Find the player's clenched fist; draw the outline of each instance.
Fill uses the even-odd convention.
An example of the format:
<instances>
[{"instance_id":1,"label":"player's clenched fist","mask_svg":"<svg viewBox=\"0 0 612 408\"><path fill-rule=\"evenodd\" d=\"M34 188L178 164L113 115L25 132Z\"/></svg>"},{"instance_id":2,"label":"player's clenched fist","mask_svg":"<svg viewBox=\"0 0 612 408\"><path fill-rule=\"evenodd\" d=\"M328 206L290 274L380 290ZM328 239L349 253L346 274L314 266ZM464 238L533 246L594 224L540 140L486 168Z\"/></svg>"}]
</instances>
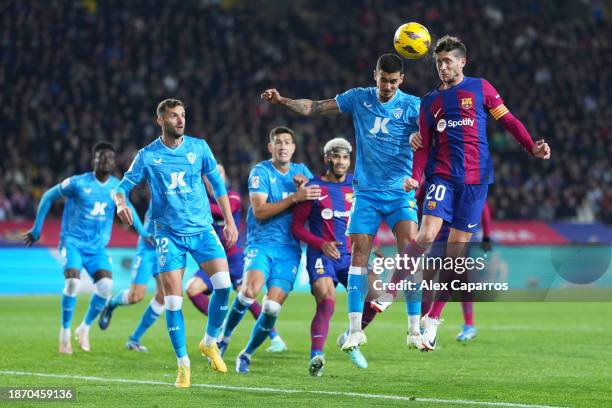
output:
<instances>
[{"instance_id":1,"label":"player's clenched fist","mask_svg":"<svg viewBox=\"0 0 612 408\"><path fill-rule=\"evenodd\" d=\"M261 99L262 99L273 104L278 104L281 98L281 97L279 93L276 89L272 88L273 89L268 89L264 91L261 95Z\"/></svg>"},{"instance_id":2,"label":"player's clenched fist","mask_svg":"<svg viewBox=\"0 0 612 408\"><path fill-rule=\"evenodd\" d=\"M403 185L403 189L408 192L409 192L419 187L419 183L414 179L410 177L404 179Z\"/></svg>"},{"instance_id":3,"label":"player's clenched fist","mask_svg":"<svg viewBox=\"0 0 612 408\"><path fill-rule=\"evenodd\" d=\"M545 159L545 160L550 159L551 153L551 151L549 145L543 140L541 140L536 142L532 149L532 153L534 157L538 158Z\"/></svg>"}]
</instances>

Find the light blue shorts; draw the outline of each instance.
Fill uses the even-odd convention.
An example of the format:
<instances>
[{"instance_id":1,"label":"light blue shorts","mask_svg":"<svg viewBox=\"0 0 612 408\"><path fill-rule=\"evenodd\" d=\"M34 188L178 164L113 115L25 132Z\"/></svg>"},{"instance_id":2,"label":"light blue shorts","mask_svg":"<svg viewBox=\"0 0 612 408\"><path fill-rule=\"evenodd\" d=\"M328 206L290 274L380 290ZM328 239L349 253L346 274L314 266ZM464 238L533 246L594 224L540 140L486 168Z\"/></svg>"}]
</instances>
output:
<instances>
[{"instance_id":1,"label":"light blue shorts","mask_svg":"<svg viewBox=\"0 0 612 408\"><path fill-rule=\"evenodd\" d=\"M221 258L227 258L224 249L220 240L212 226L210 228L196 235L183 236L167 231L155 231L155 238L157 245L156 251L158 268L160 273L181 269L186 267L186 254L190 253L198 265L209 260Z\"/></svg>"},{"instance_id":2,"label":"light blue shorts","mask_svg":"<svg viewBox=\"0 0 612 408\"><path fill-rule=\"evenodd\" d=\"M156 248L150 246L141 239L138 244L136 253L132 261L131 272L132 284L139 285L146 285L151 278L152 277L158 277L158 269L156 257Z\"/></svg>"},{"instance_id":3,"label":"light blue shorts","mask_svg":"<svg viewBox=\"0 0 612 408\"><path fill-rule=\"evenodd\" d=\"M92 278L93 278L94 273L100 270L112 271L111 261L105 247L99 248L83 248L64 242L59 242L59 252L63 262L64 270L71 269L81 270L83 267Z\"/></svg>"},{"instance_id":4,"label":"light blue shorts","mask_svg":"<svg viewBox=\"0 0 612 408\"><path fill-rule=\"evenodd\" d=\"M268 290L272 287L278 287L286 293L290 293L297 275L298 268L301 257L301 250L299 247L287 246L265 247L252 245L247 247L245 251L244 270L245 275L249 270L259 270L264 274L266 285Z\"/></svg>"},{"instance_id":5,"label":"light blue shorts","mask_svg":"<svg viewBox=\"0 0 612 408\"><path fill-rule=\"evenodd\" d=\"M355 192L347 231L350 234L362 234L375 235L382 220L384 220L392 230L399 221L407 220L418 223L417 212L417 208L414 191L408 192L401 190L392 190L388 191L363 191Z\"/></svg>"}]
</instances>

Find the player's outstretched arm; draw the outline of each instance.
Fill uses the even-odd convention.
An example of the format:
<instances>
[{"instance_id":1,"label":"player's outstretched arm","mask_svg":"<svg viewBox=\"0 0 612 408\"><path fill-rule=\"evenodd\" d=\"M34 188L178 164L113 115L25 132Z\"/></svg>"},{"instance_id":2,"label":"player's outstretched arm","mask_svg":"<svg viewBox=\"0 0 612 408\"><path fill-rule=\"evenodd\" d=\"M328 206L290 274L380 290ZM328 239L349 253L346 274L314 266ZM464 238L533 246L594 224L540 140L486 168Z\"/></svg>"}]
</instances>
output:
<instances>
[{"instance_id":1,"label":"player's outstretched arm","mask_svg":"<svg viewBox=\"0 0 612 408\"><path fill-rule=\"evenodd\" d=\"M25 245L29 247L40 238L40 234L46 217L50 209L53 202L61 198L62 196L59 183L45 192L42 197L38 208L33 227L27 232L21 235Z\"/></svg>"},{"instance_id":2,"label":"player's outstretched arm","mask_svg":"<svg viewBox=\"0 0 612 408\"><path fill-rule=\"evenodd\" d=\"M274 104L280 105L293 112L305 116L310 116L336 114L340 112L339 108L335 99L330 99L318 101L314 101L309 99L291 99L282 97L276 89L272 88L273 89L268 89L261 94L261 99Z\"/></svg>"},{"instance_id":3,"label":"player's outstretched arm","mask_svg":"<svg viewBox=\"0 0 612 408\"><path fill-rule=\"evenodd\" d=\"M314 200L319 198L321 191L320 186L302 186L297 189L297 191L284 199L275 203L271 203L267 202L267 194L259 193L254 192L250 193L250 200L252 209L255 216L258 220L262 221L272 217L290 208L297 203L309 200Z\"/></svg>"}]
</instances>

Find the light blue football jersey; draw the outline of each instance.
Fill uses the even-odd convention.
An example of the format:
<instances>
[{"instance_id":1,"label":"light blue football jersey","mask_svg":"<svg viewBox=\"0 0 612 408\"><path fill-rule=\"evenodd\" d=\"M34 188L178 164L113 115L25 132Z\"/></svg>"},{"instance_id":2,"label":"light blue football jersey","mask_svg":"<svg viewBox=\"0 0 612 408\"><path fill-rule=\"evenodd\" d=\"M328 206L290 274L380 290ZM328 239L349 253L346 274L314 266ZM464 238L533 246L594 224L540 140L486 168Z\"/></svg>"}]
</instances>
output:
<instances>
[{"instance_id":1,"label":"light blue football jersey","mask_svg":"<svg viewBox=\"0 0 612 408\"><path fill-rule=\"evenodd\" d=\"M155 231L166 231L185 236L196 235L212 227L212 218L208 199L202 177L211 173L217 168L217 163L211 150L206 141L186 135L184 135L181 145L173 149L163 144L160 137L139 151L118 188L127 194L146 177L152 195L151 212L151 218L155 224Z\"/></svg>"},{"instance_id":2,"label":"light blue football jersey","mask_svg":"<svg viewBox=\"0 0 612 408\"><path fill-rule=\"evenodd\" d=\"M251 171L248 182L249 193L262 193L267 195L267 202L272 203L279 202L297 190L293 180L294 176L301 174L310 179L314 177L306 165L301 163L290 163L289 170L285 175L275 168L271 160L259 162ZM250 206L247 213L247 245L287 245L299 247L299 243L291 232L291 227L293 208L288 209L268 219L261 221L256 218Z\"/></svg>"},{"instance_id":3,"label":"light blue football jersey","mask_svg":"<svg viewBox=\"0 0 612 408\"><path fill-rule=\"evenodd\" d=\"M376 86L368 88L354 88L336 96L335 100L341 112L352 115L355 133L357 149L354 179L353 183L355 191L382 191L398 189L402 189L404 179L411 176L413 154L409 144L409 135L418 130L418 122L420 103L420 98L405 93L398 89L393 98L386 103L382 103L378 100Z\"/></svg>"},{"instance_id":4,"label":"light blue football jersey","mask_svg":"<svg viewBox=\"0 0 612 408\"><path fill-rule=\"evenodd\" d=\"M63 213L60 240L65 243L79 247L96 248L103 248L108 244L111 234L115 211L114 194L120 181L112 175L104 184L98 180L93 172L67 177L59 186L60 195L67 197Z\"/></svg>"}]
</instances>

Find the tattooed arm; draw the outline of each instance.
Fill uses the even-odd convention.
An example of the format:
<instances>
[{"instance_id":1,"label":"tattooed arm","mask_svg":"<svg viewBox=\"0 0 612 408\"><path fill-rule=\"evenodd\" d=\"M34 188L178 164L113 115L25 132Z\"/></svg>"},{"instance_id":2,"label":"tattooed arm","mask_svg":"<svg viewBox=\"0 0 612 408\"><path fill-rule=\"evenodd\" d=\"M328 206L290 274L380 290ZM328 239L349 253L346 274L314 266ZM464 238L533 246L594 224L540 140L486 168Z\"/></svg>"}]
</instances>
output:
<instances>
[{"instance_id":1,"label":"tattooed arm","mask_svg":"<svg viewBox=\"0 0 612 408\"><path fill-rule=\"evenodd\" d=\"M334 98L320 101L314 101L307 99L295 99L297 100L282 97L276 89L268 89L261 94L262 99L273 104L277 104L282 106L295 113L306 116L324 115L341 113Z\"/></svg>"}]
</instances>

